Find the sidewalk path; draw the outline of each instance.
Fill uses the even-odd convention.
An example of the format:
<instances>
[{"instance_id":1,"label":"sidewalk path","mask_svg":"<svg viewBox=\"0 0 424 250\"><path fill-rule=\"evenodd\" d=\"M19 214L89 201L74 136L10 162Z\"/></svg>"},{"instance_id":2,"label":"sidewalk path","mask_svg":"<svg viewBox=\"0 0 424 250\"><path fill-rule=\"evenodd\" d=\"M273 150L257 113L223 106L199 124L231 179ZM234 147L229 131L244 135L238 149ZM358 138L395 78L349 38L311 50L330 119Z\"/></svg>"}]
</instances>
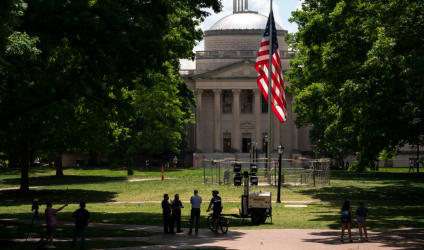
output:
<instances>
[{"instance_id":1,"label":"sidewalk path","mask_svg":"<svg viewBox=\"0 0 424 250\"><path fill-rule=\"evenodd\" d=\"M406 249L410 250L415 249L424 249L424 228L413 228L395 229L380 231L369 231L369 242L360 242L357 230L353 230L352 234L353 242L354 243L340 243L340 230L314 229L273 229L251 230L231 230L226 234L216 234L207 229L201 229L198 235L187 235L187 228L183 234L167 235L161 234L145 237L119 237L101 238L105 240L123 241L134 240L132 241L140 240L156 244L155 246L149 246L125 248L119 248L124 250L141 249L200 249L204 248L223 249L260 250L266 249L311 250L353 249L357 250L368 249L384 249L391 250ZM163 227L157 226L133 225L116 224L91 223L89 227L128 230L139 230L155 232L161 232ZM4 220L0 221L13 221L21 223L28 223L28 221ZM72 225L72 223L65 223L65 225ZM19 242L22 239L14 239ZM345 235L345 242L347 242L347 238ZM71 239L60 239L66 241ZM93 240L99 238L90 238Z\"/></svg>"},{"instance_id":2,"label":"sidewalk path","mask_svg":"<svg viewBox=\"0 0 424 250\"><path fill-rule=\"evenodd\" d=\"M353 239L353 243L340 243L340 232L336 230L296 229L266 229L264 230L231 230L225 235L212 233L208 230L201 230L198 236L185 234L170 235L160 235L148 237L147 242L159 244L155 246L132 248L124 248L128 250L137 249L166 249L173 248L177 249L204 248L229 249L254 250L260 250L264 249L275 250L285 249L292 250L320 250L343 249L385 249L389 250L402 249L424 249L424 229L409 229L389 230L382 232L369 232L370 242L359 242L359 235L354 234Z\"/></svg>"}]
</instances>

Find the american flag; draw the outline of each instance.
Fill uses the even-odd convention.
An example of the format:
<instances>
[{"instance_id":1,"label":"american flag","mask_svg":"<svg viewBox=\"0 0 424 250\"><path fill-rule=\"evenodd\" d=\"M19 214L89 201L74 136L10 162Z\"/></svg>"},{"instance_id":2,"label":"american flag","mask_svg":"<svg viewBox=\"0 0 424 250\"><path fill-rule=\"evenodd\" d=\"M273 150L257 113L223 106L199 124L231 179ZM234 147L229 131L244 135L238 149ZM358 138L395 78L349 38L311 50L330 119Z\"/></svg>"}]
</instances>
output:
<instances>
[{"instance_id":1,"label":"american flag","mask_svg":"<svg viewBox=\"0 0 424 250\"><path fill-rule=\"evenodd\" d=\"M279 52L278 46L277 31L276 31L274 19L272 14L270 14L259 50L258 55L256 61L255 68L258 73L257 84L267 102L268 102L268 82L269 62L270 40L270 19L272 22L272 66L273 64L272 73L272 89L271 93L272 99L271 106L275 114L282 124L287 120L287 107L285 93L284 82L282 72L282 67Z\"/></svg>"}]
</instances>

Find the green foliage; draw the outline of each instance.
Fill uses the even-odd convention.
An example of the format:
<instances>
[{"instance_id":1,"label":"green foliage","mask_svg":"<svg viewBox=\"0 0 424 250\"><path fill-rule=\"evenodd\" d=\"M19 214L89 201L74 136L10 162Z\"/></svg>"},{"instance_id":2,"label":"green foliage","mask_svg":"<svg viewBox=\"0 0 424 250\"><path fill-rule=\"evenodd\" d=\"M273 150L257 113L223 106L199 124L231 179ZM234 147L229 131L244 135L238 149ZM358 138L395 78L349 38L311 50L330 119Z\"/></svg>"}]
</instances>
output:
<instances>
[{"instance_id":1,"label":"green foliage","mask_svg":"<svg viewBox=\"0 0 424 250\"><path fill-rule=\"evenodd\" d=\"M190 107L193 103L193 95L178 74L179 66L178 59L193 57L192 49L203 33L197 27L208 13L202 9L211 7L215 12L221 9L221 0L211 0L111 1L99 1L77 0L72 1L42 0L27 1L21 0L7 0L0 3L0 121L7 121L0 124L0 150L6 153L9 159L19 160L24 169L36 154L55 157L64 151L99 152L116 156L120 163L129 163L130 154L137 150L159 154L165 152L178 152L184 126L192 117Z\"/></svg>"},{"instance_id":2,"label":"green foliage","mask_svg":"<svg viewBox=\"0 0 424 250\"><path fill-rule=\"evenodd\" d=\"M362 170L374 164L383 148L390 151L406 143L423 143L419 138L424 132L424 73L422 69L424 65L424 39L421 34L424 30L424 3L420 1L392 0L388 1L353 0L352 1L306 0L300 10L294 12L291 20L299 24L299 33L289 39L296 49L297 55L287 75L292 85L289 89L295 96L294 109L298 114L296 122L297 126L312 125L311 137L319 151L341 159L346 155L358 153L358 170Z\"/></svg>"}]
</instances>

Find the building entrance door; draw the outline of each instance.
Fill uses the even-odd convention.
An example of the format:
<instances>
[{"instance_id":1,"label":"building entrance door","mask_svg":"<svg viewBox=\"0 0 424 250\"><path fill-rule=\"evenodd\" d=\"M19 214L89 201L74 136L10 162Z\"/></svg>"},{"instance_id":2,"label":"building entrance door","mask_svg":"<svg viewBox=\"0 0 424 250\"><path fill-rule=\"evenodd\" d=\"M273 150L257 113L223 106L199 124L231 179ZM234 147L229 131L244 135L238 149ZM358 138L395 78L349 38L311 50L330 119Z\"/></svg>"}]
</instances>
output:
<instances>
[{"instance_id":1,"label":"building entrance door","mask_svg":"<svg viewBox=\"0 0 424 250\"><path fill-rule=\"evenodd\" d=\"M231 153L232 150L231 145L231 138L224 138L223 141L223 152L227 153Z\"/></svg>"},{"instance_id":2,"label":"building entrance door","mask_svg":"<svg viewBox=\"0 0 424 250\"><path fill-rule=\"evenodd\" d=\"M251 138L242 138L242 152L244 153L248 153L250 150L251 142Z\"/></svg>"}]
</instances>

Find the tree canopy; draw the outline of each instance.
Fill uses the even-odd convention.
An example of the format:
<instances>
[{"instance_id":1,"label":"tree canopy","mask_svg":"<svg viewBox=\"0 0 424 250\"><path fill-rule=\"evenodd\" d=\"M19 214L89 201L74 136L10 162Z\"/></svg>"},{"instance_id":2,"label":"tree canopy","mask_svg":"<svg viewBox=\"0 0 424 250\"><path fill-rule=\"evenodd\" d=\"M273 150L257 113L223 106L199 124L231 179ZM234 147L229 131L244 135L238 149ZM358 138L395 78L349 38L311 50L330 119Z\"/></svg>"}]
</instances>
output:
<instances>
[{"instance_id":1,"label":"tree canopy","mask_svg":"<svg viewBox=\"0 0 424 250\"><path fill-rule=\"evenodd\" d=\"M178 152L185 124L192 120L190 105L194 104L193 95L178 74L179 66L178 59L193 57L192 49L204 33L197 27L207 14L207 7L217 12L221 9L221 0L143 0L139 1L87 0L6 0L0 2L0 121L0 134L2 138L0 147L3 157L16 161L23 169L21 189L28 190L27 169L36 154L59 154L66 151L84 151L93 150L112 153L125 157L132 149L159 153L165 151Z\"/></svg>"},{"instance_id":2,"label":"tree canopy","mask_svg":"<svg viewBox=\"0 0 424 250\"><path fill-rule=\"evenodd\" d=\"M291 35L289 42L297 52L296 59L292 61L290 70L287 75L292 85L289 89L295 96L294 107L297 117L296 123L300 126L312 125L311 136L319 151L340 159L349 154L356 154L358 158L356 165L360 171L374 163L382 150L393 151L406 143L417 144L424 133L424 35L424 2L416 0L390 0L384 1L362 0L305 0L301 9L294 12L291 20L299 25L298 33Z\"/></svg>"}]
</instances>

